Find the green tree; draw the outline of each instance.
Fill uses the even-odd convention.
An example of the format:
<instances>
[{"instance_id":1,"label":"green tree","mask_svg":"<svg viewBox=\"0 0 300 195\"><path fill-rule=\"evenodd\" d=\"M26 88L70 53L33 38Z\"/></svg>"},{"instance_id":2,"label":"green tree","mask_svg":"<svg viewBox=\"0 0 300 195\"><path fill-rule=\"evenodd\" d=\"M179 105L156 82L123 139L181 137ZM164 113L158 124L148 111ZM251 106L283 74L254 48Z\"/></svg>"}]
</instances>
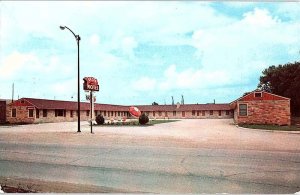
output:
<instances>
[{"instance_id":1,"label":"green tree","mask_svg":"<svg viewBox=\"0 0 300 195\"><path fill-rule=\"evenodd\" d=\"M291 109L292 115L296 116L300 116L300 62L297 62L293 63L289 63L282 65L274 66L274 65L269 67L262 72L263 75L260 78L260 83L258 84L258 88L279 95L290 98L291 100Z\"/></svg>"}]
</instances>

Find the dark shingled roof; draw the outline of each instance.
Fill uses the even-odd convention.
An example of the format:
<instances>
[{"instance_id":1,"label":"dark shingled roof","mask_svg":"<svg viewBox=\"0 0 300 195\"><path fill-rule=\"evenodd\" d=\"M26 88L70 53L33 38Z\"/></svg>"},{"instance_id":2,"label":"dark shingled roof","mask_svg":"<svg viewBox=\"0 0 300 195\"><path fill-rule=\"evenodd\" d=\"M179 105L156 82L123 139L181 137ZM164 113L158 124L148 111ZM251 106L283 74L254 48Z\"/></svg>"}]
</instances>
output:
<instances>
[{"instance_id":1,"label":"dark shingled roof","mask_svg":"<svg viewBox=\"0 0 300 195\"><path fill-rule=\"evenodd\" d=\"M134 105L142 111L170 111L168 112L177 111L181 111L204 110L231 110L230 105L228 104L186 104L182 105ZM43 99L27 98L21 98L23 99L34 106L39 109L60 109L73 110L77 110L77 102L72 101L52 100ZM117 105L105 104L101 104L95 103L95 110L118 111L129 111L129 106ZM81 102L81 110L88 110L91 108L90 107L89 103L83 102Z\"/></svg>"}]
</instances>

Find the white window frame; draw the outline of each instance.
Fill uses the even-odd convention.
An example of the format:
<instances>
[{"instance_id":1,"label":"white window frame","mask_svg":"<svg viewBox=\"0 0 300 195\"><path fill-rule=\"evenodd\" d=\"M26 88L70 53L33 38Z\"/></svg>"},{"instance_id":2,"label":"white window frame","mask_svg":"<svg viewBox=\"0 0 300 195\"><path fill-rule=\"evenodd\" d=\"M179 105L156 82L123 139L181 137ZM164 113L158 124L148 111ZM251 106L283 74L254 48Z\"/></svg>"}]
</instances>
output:
<instances>
[{"instance_id":1,"label":"white window frame","mask_svg":"<svg viewBox=\"0 0 300 195\"><path fill-rule=\"evenodd\" d=\"M262 98L262 92L254 92L254 98ZM260 94L260 97L256 97L256 94Z\"/></svg>"},{"instance_id":2,"label":"white window frame","mask_svg":"<svg viewBox=\"0 0 300 195\"><path fill-rule=\"evenodd\" d=\"M244 117L248 116L248 109L249 111L248 107L248 103L239 103L238 106L238 116ZM246 115L240 115L240 105L246 105L247 110Z\"/></svg>"},{"instance_id":3,"label":"white window frame","mask_svg":"<svg viewBox=\"0 0 300 195\"><path fill-rule=\"evenodd\" d=\"M34 118L34 109L30 108L28 110L28 118L32 118ZM30 114L30 110L32 110L33 114L33 116L31 117Z\"/></svg>"}]
</instances>

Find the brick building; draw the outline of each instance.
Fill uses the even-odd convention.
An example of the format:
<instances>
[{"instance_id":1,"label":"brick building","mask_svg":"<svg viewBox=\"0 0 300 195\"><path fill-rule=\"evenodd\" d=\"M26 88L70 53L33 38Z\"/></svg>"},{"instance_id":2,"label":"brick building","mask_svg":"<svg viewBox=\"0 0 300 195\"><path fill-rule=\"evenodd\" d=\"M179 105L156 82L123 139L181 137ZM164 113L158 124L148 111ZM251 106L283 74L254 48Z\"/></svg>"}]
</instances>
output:
<instances>
[{"instance_id":1,"label":"brick building","mask_svg":"<svg viewBox=\"0 0 300 195\"><path fill-rule=\"evenodd\" d=\"M254 91L228 104L187 104L165 105L136 105L140 110L148 115L150 119L162 119L166 118L173 119L192 119L213 118L218 119L233 118L236 124L266 124L289 125L291 124L290 104L290 99L270 93L259 91ZM77 121L77 102L28 98L22 98L7 105L6 112L6 120L10 123L33 123L52 122L73 121ZM124 117L131 118L129 111L129 106L105 104L95 104L93 116L101 114L106 120L120 120ZM81 120L89 120L90 116L90 103L81 103L81 109L80 114Z\"/></svg>"},{"instance_id":2,"label":"brick building","mask_svg":"<svg viewBox=\"0 0 300 195\"><path fill-rule=\"evenodd\" d=\"M3 123L7 122L6 121L6 101L2 100L0 100L0 124Z\"/></svg>"},{"instance_id":3,"label":"brick building","mask_svg":"<svg viewBox=\"0 0 300 195\"><path fill-rule=\"evenodd\" d=\"M235 123L240 124L266 124L287 125L291 125L290 103L290 99L288 98L262 91L253 91L236 100L230 104L231 107L234 111L234 119Z\"/></svg>"},{"instance_id":4,"label":"brick building","mask_svg":"<svg viewBox=\"0 0 300 195\"><path fill-rule=\"evenodd\" d=\"M6 113L7 121L11 123L31 123L52 122L73 121L77 121L77 102L67 101L50 100L29 98L22 98L8 105ZM163 119L164 118L221 118L233 118L233 113L229 105L229 104L179 104L175 105L141 105L135 106L145 113L151 118ZM121 120L123 117L130 118L129 109L130 106L126 106L105 104L94 104L94 116L99 114L103 115L105 119ZM90 103L81 103L81 109L80 114L81 120L89 120L90 116Z\"/></svg>"}]
</instances>

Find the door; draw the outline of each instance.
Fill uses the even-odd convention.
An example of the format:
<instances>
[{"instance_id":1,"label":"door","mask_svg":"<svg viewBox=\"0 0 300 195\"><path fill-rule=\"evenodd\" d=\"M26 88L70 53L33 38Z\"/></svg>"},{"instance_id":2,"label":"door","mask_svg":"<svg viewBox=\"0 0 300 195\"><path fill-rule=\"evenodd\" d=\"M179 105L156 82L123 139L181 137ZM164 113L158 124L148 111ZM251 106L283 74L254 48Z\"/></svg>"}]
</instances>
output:
<instances>
[{"instance_id":1,"label":"door","mask_svg":"<svg viewBox=\"0 0 300 195\"><path fill-rule=\"evenodd\" d=\"M182 117L185 117L185 111L182 111Z\"/></svg>"}]
</instances>

